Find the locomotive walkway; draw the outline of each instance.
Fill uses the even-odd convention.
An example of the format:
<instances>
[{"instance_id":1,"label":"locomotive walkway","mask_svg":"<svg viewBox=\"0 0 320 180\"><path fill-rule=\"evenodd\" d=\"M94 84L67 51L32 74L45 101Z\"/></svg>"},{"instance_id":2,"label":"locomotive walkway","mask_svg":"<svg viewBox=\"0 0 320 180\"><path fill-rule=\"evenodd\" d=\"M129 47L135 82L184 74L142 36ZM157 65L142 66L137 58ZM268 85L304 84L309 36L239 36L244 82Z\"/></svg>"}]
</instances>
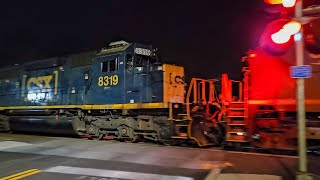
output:
<instances>
[{"instance_id":1,"label":"locomotive walkway","mask_svg":"<svg viewBox=\"0 0 320 180\"><path fill-rule=\"evenodd\" d=\"M139 179L157 179L174 180L211 179L223 180L240 179L261 179L265 180L286 179L295 179L295 174L297 158L293 156L286 156L233 152L227 152L222 150L212 149L200 149L180 147L166 147L161 145L145 143L132 144L128 143L122 143L115 141L99 141L71 138L13 134L0 134L0 180L18 179L43 180L59 179L98 180ZM309 161L310 172L319 175L320 163L320 157L311 157ZM314 179L320 179L318 175Z\"/></svg>"}]
</instances>

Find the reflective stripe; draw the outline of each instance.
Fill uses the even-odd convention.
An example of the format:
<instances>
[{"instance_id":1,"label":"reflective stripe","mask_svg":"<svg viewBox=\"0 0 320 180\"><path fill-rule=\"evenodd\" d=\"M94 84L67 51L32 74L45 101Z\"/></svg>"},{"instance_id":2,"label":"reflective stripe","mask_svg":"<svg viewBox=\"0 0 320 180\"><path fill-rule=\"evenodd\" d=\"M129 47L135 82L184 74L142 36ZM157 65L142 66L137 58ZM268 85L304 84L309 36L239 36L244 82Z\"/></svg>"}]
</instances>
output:
<instances>
[{"instance_id":1,"label":"reflective stripe","mask_svg":"<svg viewBox=\"0 0 320 180\"><path fill-rule=\"evenodd\" d=\"M269 104L274 105L272 104L281 105L294 105L296 104L296 100L294 99L272 99L270 100L249 100L248 103L250 105L258 105L260 104L265 105ZM305 102L305 104L319 104L320 106L320 99L306 99Z\"/></svg>"},{"instance_id":2,"label":"reflective stripe","mask_svg":"<svg viewBox=\"0 0 320 180\"><path fill-rule=\"evenodd\" d=\"M92 105L62 105L42 106L16 106L0 107L0 110L13 109L59 109L70 108L68 109L75 108L84 109L88 110L99 109L144 109L163 108L169 108L169 104L167 103L133 103L131 104L112 104Z\"/></svg>"}]
</instances>

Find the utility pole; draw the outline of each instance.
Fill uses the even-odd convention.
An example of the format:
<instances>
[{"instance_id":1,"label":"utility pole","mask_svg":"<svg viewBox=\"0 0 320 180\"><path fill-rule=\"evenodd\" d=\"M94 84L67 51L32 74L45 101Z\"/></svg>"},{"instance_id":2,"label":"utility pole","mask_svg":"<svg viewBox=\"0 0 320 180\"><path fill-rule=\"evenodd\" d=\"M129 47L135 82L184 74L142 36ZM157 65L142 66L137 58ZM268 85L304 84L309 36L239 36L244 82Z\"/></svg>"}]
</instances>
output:
<instances>
[{"instance_id":1,"label":"utility pole","mask_svg":"<svg viewBox=\"0 0 320 180\"><path fill-rule=\"evenodd\" d=\"M299 171L297 172L296 179L299 180L310 180L314 179L309 175L308 176L307 167L307 163L306 140L306 122L305 107L304 82L304 78L299 78L295 81L297 81L297 108L298 116L297 114L298 126L298 143L299 165ZM303 35L303 31L301 27L301 31L297 34L295 34L296 50L296 65L301 67L304 63L304 54ZM297 0L295 7L295 18L299 19L303 17L303 5L302 0Z\"/></svg>"}]
</instances>

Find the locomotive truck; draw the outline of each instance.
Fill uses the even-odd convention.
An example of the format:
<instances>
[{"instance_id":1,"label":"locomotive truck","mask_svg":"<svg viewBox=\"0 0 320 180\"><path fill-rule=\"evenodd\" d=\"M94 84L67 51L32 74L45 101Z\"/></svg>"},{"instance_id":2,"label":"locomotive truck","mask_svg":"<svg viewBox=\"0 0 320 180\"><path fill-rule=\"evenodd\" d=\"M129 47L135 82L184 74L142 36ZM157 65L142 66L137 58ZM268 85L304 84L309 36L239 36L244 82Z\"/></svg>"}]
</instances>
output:
<instances>
[{"instance_id":1,"label":"locomotive truck","mask_svg":"<svg viewBox=\"0 0 320 180\"><path fill-rule=\"evenodd\" d=\"M270 56L257 49L254 57L250 55L244 59L243 77L241 81L230 80L227 74L223 74L221 78L211 79L192 78L188 87L185 81L184 67L159 62L156 49L149 45L118 41L110 43L108 47L99 50L30 62L0 69L0 127L2 131L46 132L64 134L74 133L81 136L89 136L95 139L111 138L129 142L137 142L142 138L164 143L170 145L185 142L202 146L227 144L237 147L244 145L250 145L264 148L279 149L295 149L297 137L295 115L295 89L294 82L289 76L289 63ZM306 100L308 118L307 131L307 137L311 145L319 145L320 135L319 117L320 107L320 93L316 90L306 90L306 94L311 94L310 98ZM312 85L309 89L313 89L319 80L316 72L310 80ZM265 68L272 67L272 75Z\"/></svg>"}]
</instances>

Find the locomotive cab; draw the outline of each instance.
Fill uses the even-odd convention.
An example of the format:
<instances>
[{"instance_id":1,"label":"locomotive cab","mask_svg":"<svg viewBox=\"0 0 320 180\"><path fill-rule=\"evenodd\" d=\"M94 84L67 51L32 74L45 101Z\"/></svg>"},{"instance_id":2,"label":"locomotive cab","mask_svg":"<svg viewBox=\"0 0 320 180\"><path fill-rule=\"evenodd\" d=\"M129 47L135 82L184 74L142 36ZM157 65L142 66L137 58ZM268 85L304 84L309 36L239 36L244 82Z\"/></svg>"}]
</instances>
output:
<instances>
[{"instance_id":1,"label":"locomotive cab","mask_svg":"<svg viewBox=\"0 0 320 180\"><path fill-rule=\"evenodd\" d=\"M184 74L183 67L159 63L155 51L151 46L135 43L130 44L124 41L120 41L116 42L110 43L109 47L101 50L93 59L92 71L92 86L85 97L85 104L114 104L137 103L166 102L174 102L183 103L184 99Z\"/></svg>"}]
</instances>

